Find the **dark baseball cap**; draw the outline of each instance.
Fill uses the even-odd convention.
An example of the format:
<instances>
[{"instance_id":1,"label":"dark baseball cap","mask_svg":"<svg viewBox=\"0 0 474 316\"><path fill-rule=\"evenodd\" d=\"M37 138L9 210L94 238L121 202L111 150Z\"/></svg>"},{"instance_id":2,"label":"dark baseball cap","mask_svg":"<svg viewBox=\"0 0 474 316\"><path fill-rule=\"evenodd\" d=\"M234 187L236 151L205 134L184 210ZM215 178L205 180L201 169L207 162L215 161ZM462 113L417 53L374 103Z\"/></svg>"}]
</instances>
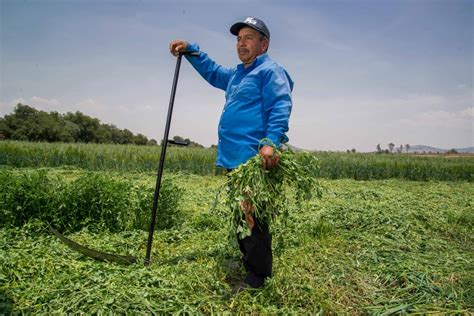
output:
<instances>
[{"instance_id":1,"label":"dark baseball cap","mask_svg":"<svg viewBox=\"0 0 474 316\"><path fill-rule=\"evenodd\" d=\"M242 22L238 22L232 25L230 29L230 31L233 35L237 36L240 30L244 27L250 27L258 31L264 35L269 39L270 39L270 33L267 27L263 21L257 18L253 17L248 17Z\"/></svg>"}]
</instances>

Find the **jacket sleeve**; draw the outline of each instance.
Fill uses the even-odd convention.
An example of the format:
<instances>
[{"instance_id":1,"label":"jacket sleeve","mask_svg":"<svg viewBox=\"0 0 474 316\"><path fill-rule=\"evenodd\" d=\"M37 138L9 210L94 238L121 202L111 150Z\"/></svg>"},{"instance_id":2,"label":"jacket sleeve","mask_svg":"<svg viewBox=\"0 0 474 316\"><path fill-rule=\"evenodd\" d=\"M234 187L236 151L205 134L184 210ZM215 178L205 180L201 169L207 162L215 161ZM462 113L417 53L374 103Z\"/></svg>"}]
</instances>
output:
<instances>
[{"instance_id":1,"label":"jacket sleeve","mask_svg":"<svg viewBox=\"0 0 474 316\"><path fill-rule=\"evenodd\" d=\"M265 73L263 83L263 102L265 114L267 118L267 126L266 137L278 148L281 143L285 143L289 140L285 134L289 128L289 119L292 107L292 98L291 94L293 89L293 82L286 71L280 66L272 67ZM262 142L262 144L267 144L266 142Z\"/></svg>"},{"instance_id":2,"label":"jacket sleeve","mask_svg":"<svg viewBox=\"0 0 474 316\"><path fill-rule=\"evenodd\" d=\"M194 43L189 43L187 50L189 52L200 52L200 55L198 56L185 55L186 58L205 80L215 87L221 89L225 91L227 87L229 81L233 72L232 68L224 67L216 63L205 53L200 51L198 44Z\"/></svg>"}]
</instances>

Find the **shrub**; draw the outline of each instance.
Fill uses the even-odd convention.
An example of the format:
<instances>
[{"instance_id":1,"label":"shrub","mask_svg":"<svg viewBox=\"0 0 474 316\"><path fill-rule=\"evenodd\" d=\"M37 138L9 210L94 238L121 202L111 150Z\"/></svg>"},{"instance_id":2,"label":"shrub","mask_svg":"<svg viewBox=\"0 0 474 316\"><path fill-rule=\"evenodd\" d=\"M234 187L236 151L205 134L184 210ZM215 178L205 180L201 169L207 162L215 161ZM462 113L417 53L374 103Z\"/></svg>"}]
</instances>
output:
<instances>
[{"instance_id":1,"label":"shrub","mask_svg":"<svg viewBox=\"0 0 474 316\"><path fill-rule=\"evenodd\" d=\"M22 226L33 218L49 222L59 230L77 231L87 226L105 228L110 231L117 231L127 229L139 229L148 230L153 198L153 188L143 185L136 185L130 180L120 179L101 173L87 172L70 181L49 175L46 170L32 171L19 171L1 170L0 175L0 227ZM157 229L171 228L179 223L181 217L178 203L184 191L176 185L171 177L162 182L157 214Z\"/></svg>"}]
</instances>

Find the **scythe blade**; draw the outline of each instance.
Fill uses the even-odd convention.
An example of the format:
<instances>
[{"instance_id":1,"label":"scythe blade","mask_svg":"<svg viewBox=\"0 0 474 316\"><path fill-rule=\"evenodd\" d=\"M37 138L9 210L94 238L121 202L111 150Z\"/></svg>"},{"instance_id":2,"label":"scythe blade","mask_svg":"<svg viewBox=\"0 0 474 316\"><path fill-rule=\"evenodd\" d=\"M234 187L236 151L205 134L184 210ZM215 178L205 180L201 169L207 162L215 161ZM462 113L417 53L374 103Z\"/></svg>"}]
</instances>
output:
<instances>
[{"instance_id":1,"label":"scythe blade","mask_svg":"<svg viewBox=\"0 0 474 316\"><path fill-rule=\"evenodd\" d=\"M72 249L86 256L100 261L113 262L128 265L135 263L137 260L137 258L132 256L120 255L108 253L103 252L89 248L79 244L76 242L66 237L60 233L55 229L48 223L47 224L49 229L54 235L58 237L61 241Z\"/></svg>"}]
</instances>

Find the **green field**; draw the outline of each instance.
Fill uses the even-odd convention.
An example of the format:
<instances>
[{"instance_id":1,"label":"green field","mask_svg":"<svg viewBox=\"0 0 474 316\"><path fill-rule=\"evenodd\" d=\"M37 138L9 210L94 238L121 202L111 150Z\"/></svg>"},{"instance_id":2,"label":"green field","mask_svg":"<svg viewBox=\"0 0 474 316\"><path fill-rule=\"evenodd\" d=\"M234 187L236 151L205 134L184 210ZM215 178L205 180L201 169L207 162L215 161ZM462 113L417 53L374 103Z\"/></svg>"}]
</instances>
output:
<instances>
[{"instance_id":1,"label":"green field","mask_svg":"<svg viewBox=\"0 0 474 316\"><path fill-rule=\"evenodd\" d=\"M236 295L231 292L232 282L244 276L243 271L231 271L226 266L227 260L239 260L239 252L227 240L229 219L228 212L221 202L213 209L215 197L226 177L214 174L215 170L198 167L198 153L172 147L168 166L187 166L166 171L168 207L164 206L155 235L151 265L143 266L147 236L146 228L155 178L154 167L141 169L144 153L148 151L154 166L156 148L148 147L81 145L60 145L0 142L0 157L17 160L2 160L0 204L0 310L31 314L97 313L138 314L186 312L190 313L353 314L432 313L468 314L474 312L474 187L472 181L472 157L456 161L441 157L422 159L424 165L443 170L466 170L471 173L471 178L447 177L446 181L411 181L399 176L381 180L353 180L351 176L322 179L323 196L299 207L291 199L288 204L289 217L277 222L274 238L274 274L261 289L244 291ZM76 241L103 251L138 256L138 263L128 266L95 261L71 250L46 229L43 220L52 221ZM78 162L48 165L55 150L84 147L84 151L70 149L68 157ZM372 157L374 165L387 163L387 168L404 166L403 157ZM341 154L338 159L367 164L367 170L376 170L363 155ZM77 165L95 156L103 165ZM112 167L104 162L115 160L130 167ZM426 167L424 174L442 174ZM321 156L321 169L328 168ZM41 147L45 147L43 156L37 155ZM416 164L416 157L409 157L411 164ZM19 166L20 158L29 162Z\"/></svg>"},{"instance_id":2,"label":"green field","mask_svg":"<svg viewBox=\"0 0 474 316\"><path fill-rule=\"evenodd\" d=\"M52 167L67 166L89 170L102 171L106 170L117 171L155 171L158 165L161 148L157 146L59 143L41 143L6 141L0 141L0 165L5 165L17 167ZM460 157L441 156L437 157L424 157L402 154L384 154L362 153L352 154L329 152L315 152L315 156L319 159L321 167L319 172L316 176L329 179L351 178L358 180L387 179L394 178L421 181L433 180L450 181L474 181L474 156ZM216 169L214 164L216 154L215 149L170 147L167 152L166 168L170 171L206 175L212 175L223 172Z\"/></svg>"}]
</instances>

